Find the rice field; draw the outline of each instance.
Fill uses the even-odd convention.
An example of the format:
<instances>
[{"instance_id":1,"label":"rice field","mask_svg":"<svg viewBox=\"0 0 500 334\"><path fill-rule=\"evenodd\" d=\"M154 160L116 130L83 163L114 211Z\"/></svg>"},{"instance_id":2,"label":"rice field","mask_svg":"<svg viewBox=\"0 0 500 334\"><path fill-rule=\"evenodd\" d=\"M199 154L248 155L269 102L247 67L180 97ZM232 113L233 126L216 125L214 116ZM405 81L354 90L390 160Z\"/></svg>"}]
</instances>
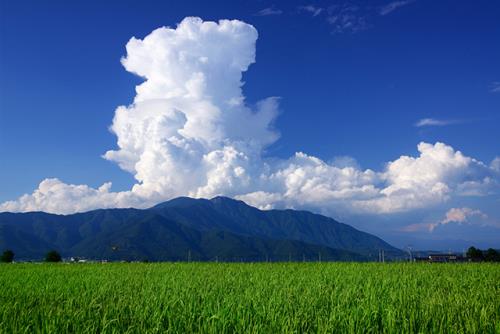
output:
<instances>
[{"instance_id":1,"label":"rice field","mask_svg":"<svg viewBox=\"0 0 500 334\"><path fill-rule=\"evenodd\" d=\"M0 333L188 333L193 332L216 333L309 333L500 333L500 265L492 264L324 263L149 263L109 263L105 264L12 264L0 265Z\"/></svg>"}]
</instances>

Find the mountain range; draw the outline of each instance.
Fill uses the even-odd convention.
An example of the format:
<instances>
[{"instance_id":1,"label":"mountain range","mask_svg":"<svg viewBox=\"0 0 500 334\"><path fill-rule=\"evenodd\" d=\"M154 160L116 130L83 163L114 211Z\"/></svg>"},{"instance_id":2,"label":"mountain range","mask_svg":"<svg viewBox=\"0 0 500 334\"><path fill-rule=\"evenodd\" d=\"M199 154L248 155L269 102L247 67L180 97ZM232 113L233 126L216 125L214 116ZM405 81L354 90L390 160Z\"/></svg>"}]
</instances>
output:
<instances>
[{"instance_id":1,"label":"mountain range","mask_svg":"<svg viewBox=\"0 0 500 334\"><path fill-rule=\"evenodd\" d=\"M306 211L288 210L260 210L243 202L225 197L216 197L209 200L180 197L144 210L134 209L102 209L68 215L58 215L41 212L15 213L0 213L0 249L10 249L14 251L18 260L41 260L48 250L57 250L64 257L81 257L89 259L116 261L216 261L284 261L288 260L319 261L362 261L377 260L381 249L387 258L402 257L403 252L375 236L361 231L328 217Z\"/></svg>"}]
</instances>

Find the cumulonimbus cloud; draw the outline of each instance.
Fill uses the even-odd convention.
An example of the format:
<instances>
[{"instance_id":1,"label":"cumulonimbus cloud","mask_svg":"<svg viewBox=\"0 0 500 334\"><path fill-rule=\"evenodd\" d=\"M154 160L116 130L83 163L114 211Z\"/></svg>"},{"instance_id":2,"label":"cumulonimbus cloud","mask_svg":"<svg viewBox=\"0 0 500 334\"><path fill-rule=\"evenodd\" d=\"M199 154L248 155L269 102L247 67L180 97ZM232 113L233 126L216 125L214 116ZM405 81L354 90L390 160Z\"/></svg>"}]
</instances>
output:
<instances>
[{"instance_id":1,"label":"cumulonimbus cloud","mask_svg":"<svg viewBox=\"0 0 500 334\"><path fill-rule=\"evenodd\" d=\"M188 17L175 28L164 27L155 30L142 39L133 38L126 44L127 54L121 61L126 70L143 78L144 82L136 87L136 97L131 105L117 107L110 130L117 136L117 148L104 153L103 157L118 164L121 168L133 174L137 182L129 191L111 192L111 184L107 183L97 189L84 185L70 185L56 179L45 179L34 192L0 205L0 211L27 211L40 210L56 213L70 213L98 208L121 207L146 207L177 196L208 197L223 195L239 198L262 208L285 207L328 208L371 213L386 213L399 212L439 204L452 196L465 195L481 195L498 189L499 169L496 163L488 165L466 156L443 143L419 143L417 157L402 156L388 163L382 171L363 170L354 163L346 165L326 162L316 157L300 152L288 159L263 159L263 150L280 137L272 123L278 115L279 99L275 97L266 98L252 107L246 104L242 89L242 75L255 60L255 45L258 34L253 26L237 20L222 20L218 22L205 22L198 18Z\"/></svg>"}]
</instances>

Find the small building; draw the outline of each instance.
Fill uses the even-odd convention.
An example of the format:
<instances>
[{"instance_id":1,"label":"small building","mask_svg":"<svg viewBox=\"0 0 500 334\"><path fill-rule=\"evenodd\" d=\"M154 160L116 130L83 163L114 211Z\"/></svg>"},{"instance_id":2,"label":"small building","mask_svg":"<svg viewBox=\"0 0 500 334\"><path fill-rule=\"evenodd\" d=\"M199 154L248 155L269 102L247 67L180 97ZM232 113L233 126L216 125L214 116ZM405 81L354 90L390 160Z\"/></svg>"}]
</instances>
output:
<instances>
[{"instance_id":1,"label":"small building","mask_svg":"<svg viewBox=\"0 0 500 334\"><path fill-rule=\"evenodd\" d=\"M414 260L416 262L442 263L446 263L451 262L451 263L460 262L466 262L467 258L461 255L451 253L445 254L447 253L431 253L426 256L419 257L415 257Z\"/></svg>"},{"instance_id":2,"label":"small building","mask_svg":"<svg viewBox=\"0 0 500 334\"><path fill-rule=\"evenodd\" d=\"M428 259L429 262L463 262L467 260L463 257L463 256L455 254L429 254Z\"/></svg>"}]
</instances>

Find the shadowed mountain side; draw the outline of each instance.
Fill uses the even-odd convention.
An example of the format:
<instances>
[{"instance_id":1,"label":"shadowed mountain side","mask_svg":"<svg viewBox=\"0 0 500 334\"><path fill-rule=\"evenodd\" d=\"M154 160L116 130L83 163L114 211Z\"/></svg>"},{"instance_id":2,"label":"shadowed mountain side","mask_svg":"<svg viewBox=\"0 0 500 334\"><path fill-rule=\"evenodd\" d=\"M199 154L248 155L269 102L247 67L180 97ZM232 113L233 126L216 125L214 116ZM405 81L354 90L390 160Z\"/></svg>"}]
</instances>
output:
<instances>
[{"instance_id":1,"label":"shadowed mountain side","mask_svg":"<svg viewBox=\"0 0 500 334\"><path fill-rule=\"evenodd\" d=\"M364 261L366 257L351 252L289 240L273 240L239 235L224 231L210 231L202 232L172 221L153 213L136 215L145 211L130 210L131 218L117 210L100 210L87 213L68 216L61 216L42 213L14 214L6 213L0 214L0 244L5 248L13 249L19 259L40 259L49 249L57 249L65 256L83 257L93 259L119 260L184 261L188 260L199 261L213 260L234 261L299 260L303 259L307 261L316 260L321 256L323 260L351 260ZM6 223L5 220L16 223Z\"/></svg>"},{"instance_id":2,"label":"shadowed mountain side","mask_svg":"<svg viewBox=\"0 0 500 334\"><path fill-rule=\"evenodd\" d=\"M327 217L304 211L284 210L261 211L242 202L223 197L217 197L212 200L184 198L174 199L146 210L130 209L104 209L69 215L55 215L42 212L16 213L0 213L0 249L13 249L17 259L41 259L48 250L56 249L64 256L75 256L95 259L167 261L188 260L255 261L276 260L326 260L364 260L375 259L379 249L384 249L388 257L402 255L400 251L374 236L360 231Z\"/></svg>"},{"instance_id":3,"label":"shadowed mountain side","mask_svg":"<svg viewBox=\"0 0 500 334\"><path fill-rule=\"evenodd\" d=\"M356 252L376 259L379 250L384 250L387 256L402 256L403 252L375 236L358 230L346 224L340 223L331 218L306 211L288 210L268 210L264 211L250 206L243 202L224 197L216 197L210 200L204 199L194 199L186 197L181 197L160 204L150 209L155 211L163 216L201 230L209 230L214 229L230 231L234 233L276 239L298 240L303 242Z\"/></svg>"}]
</instances>

